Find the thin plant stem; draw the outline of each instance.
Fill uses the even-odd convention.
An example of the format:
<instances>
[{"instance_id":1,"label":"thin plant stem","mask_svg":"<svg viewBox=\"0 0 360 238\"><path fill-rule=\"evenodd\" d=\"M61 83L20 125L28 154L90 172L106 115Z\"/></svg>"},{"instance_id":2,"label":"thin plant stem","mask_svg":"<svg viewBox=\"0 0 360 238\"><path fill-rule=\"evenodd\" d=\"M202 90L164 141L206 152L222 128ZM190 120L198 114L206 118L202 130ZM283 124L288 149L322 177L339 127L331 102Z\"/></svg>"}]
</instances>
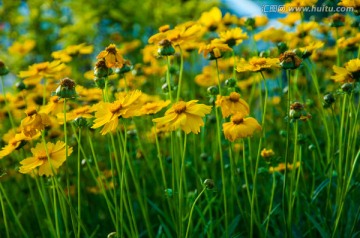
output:
<instances>
[{"instance_id":1,"label":"thin plant stem","mask_svg":"<svg viewBox=\"0 0 360 238\"><path fill-rule=\"evenodd\" d=\"M204 192L205 192L206 188L205 186L203 189L196 198L193 203L191 208L188 222L185 238L188 238L191 222L192 215L196 204L199 199Z\"/></svg>"},{"instance_id":2,"label":"thin plant stem","mask_svg":"<svg viewBox=\"0 0 360 238\"><path fill-rule=\"evenodd\" d=\"M218 59L215 59L216 64L217 76L218 86L219 90L219 94L222 95L222 92L220 78L220 74L218 66Z\"/></svg>"},{"instance_id":3,"label":"thin plant stem","mask_svg":"<svg viewBox=\"0 0 360 238\"><path fill-rule=\"evenodd\" d=\"M180 54L180 67L179 78L177 94L176 101L178 102L180 97L181 91L182 82L183 74L183 66L184 62L182 49L179 44L178 48L179 46Z\"/></svg>"},{"instance_id":4,"label":"thin plant stem","mask_svg":"<svg viewBox=\"0 0 360 238\"><path fill-rule=\"evenodd\" d=\"M15 131L16 127L13 119L12 114L8 105L8 103L6 97L6 91L4 82L3 82L4 80L2 76L0 76L0 79L3 93L5 105L7 112L8 113L11 126L15 133Z\"/></svg>"},{"instance_id":5,"label":"thin plant stem","mask_svg":"<svg viewBox=\"0 0 360 238\"><path fill-rule=\"evenodd\" d=\"M185 134L185 136L183 146L183 152L181 160L181 166L179 184L179 192L178 190L179 196L179 233L179 237L184 237L182 236L183 228L183 186L182 188L183 183L183 179L185 180L184 176L185 168L185 156L186 150L187 134Z\"/></svg>"},{"instance_id":6,"label":"thin plant stem","mask_svg":"<svg viewBox=\"0 0 360 238\"><path fill-rule=\"evenodd\" d=\"M5 208L2 195L2 193L0 190L0 201L2 212L4 224L6 235L7 238L10 238L9 228L8 225L8 221Z\"/></svg>"},{"instance_id":7,"label":"thin plant stem","mask_svg":"<svg viewBox=\"0 0 360 238\"><path fill-rule=\"evenodd\" d=\"M81 140L81 128L79 128L79 132L78 136L79 140L78 143L78 149L77 168L77 187L78 203L78 224L77 237L80 237L81 233L81 222L80 223L79 221L81 221L81 157L81 146L80 148Z\"/></svg>"},{"instance_id":8,"label":"thin plant stem","mask_svg":"<svg viewBox=\"0 0 360 238\"><path fill-rule=\"evenodd\" d=\"M169 56L166 56L167 68L166 76L166 80L168 88L168 92L170 101L173 102L172 93L170 79L170 60Z\"/></svg>"}]
</instances>

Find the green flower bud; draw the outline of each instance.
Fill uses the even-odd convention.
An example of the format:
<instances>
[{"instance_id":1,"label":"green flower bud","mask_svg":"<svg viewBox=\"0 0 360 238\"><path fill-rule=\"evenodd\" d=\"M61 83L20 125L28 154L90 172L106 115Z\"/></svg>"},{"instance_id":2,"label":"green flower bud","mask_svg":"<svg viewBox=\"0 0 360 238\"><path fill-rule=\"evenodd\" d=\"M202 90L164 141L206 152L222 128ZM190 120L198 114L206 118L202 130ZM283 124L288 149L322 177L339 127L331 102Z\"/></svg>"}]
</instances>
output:
<instances>
[{"instance_id":1,"label":"green flower bud","mask_svg":"<svg viewBox=\"0 0 360 238\"><path fill-rule=\"evenodd\" d=\"M0 61L0 76L3 76L8 74L9 72L8 67L3 63L5 62Z\"/></svg>"},{"instance_id":2,"label":"green flower bud","mask_svg":"<svg viewBox=\"0 0 360 238\"><path fill-rule=\"evenodd\" d=\"M74 123L76 127L81 128L87 127L88 125L87 120L85 118L81 117L76 117L78 118L74 119L73 123Z\"/></svg>"},{"instance_id":3,"label":"green flower bud","mask_svg":"<svg viewBox=\"0 0 360 238\"><path fill-rule=\"evenodd\" d=\"M329 93L325 95L324 96L323 98L325 103L329 105L333 104L335 102L335 98L332 93Z\"/></svg>"},{"instance_id":4,"label":"green flower bud","mask_svg":"<svg viewBox=\"0 0 360 238\"><path fill-rule=\"evenodd\" d=\"M94 75L99 78L106 77L107 77L113 73L113 71L112 69L107 67L105 62L102 58L101 60L98 60L94 68Z\"/></svg>"},{"instance_id":5,"label":"green flower bud","mask_svg":"<svg viewBox=\"0 0 360 238\"><path fill-rule=\"evenodd\" d=\"M316 149L316 146L314 144L310 144L308 147L308 149L312 151Z\"/></svg>"},{"instance_id":6,"label":"green flower bud","mask_svg":"<svg viewBox=\"0 0 360 238\"><path fill-rule=\"evenodd\" d=\"M160 40L159 45L158 54L161 56L168 56L173 55L175 54L175 50L172 45L170 41L166 39L165 39L161 41Z\"/></svg>"},{"instance_id":7,"label":"green flower bud","mask_svg":"<svg viewBox=\"0 0 360 238\"><path fill-rule=\"evenodd\" d=\"M288 50L288 48L287 44L283 42L279 42L277 45L278 50L280 54L281 54Z\"/></svg>"},{"instance_id":8,"label":"green flower bud","mask_svg":"<svg viewBox=\"0 0 360 238\"><path fill-rule=\"evenodd\" d=\"M354 87L353 83L344 83L341 87L342 91L347 93L351 93L354 88Z\"/></svg>"},{"instance_id":9,"label":"green flower bud","mask_svg":"<svg viewBox=\"0 0 360 238\"><path fill-rule=\"evenodd\" d=\"M169 188L168 188L166 189L165 190L165 196L169 197L170 198L174 197L173 196L173 190Z\"/></svg>"},{"instance_id":10,"label":"green flower bud","mask_svg":"<svg viewBox=\"0 0 360 238\"><path fill-rule=\"evenodd\" d=\"M210 190L214 188L215 186L214 181L211 179L207 179L204 181L204 186L205 184L206 188Z\"/></svg>"},{"instance_id":11,"label":"green flower bud","mask_svg":"<svg viewBox=\"0 0 360 238\"><path fill-rule=\"evenodd\" d=\"M100 77L95 77L94 80L95 83L98 88L103 89L105 88L105 83L106 79L102 77L98 78Z\"/></svg>"},{"instance_id":12,"label":"green flower bud","mask_svg":"<svg viewBox=\"0 0 360 238\"><path fill-rule=\"evenodd\" d=\"M225 86L230 87L228 88L232 88L235 87L237 82L236 79L232 78L228 79L225 81Z\"/></svg>"},{"instance_id":13,"label":"green flower bud","mask_svg":"<svg viewBox=\"0 0 360 238\"><path fill-rule=\"evenodd\" d=\"M19 82L17 82L16 85L15 85L18 91L21 91L26 89L26 85L21 81Z\"/></svg>"},{"instance_id":14,"label":"green flower bud","mask_svg":"<svg viewBox=\"0 0 360 238\"><path fill-rule=\"evenodd\" d=\"M75 88L76 84L72 79L68 78L63 78L65 79L60 80L60 84L57 88L55 92L52 92L53 97L54 96L58 96L60 98L74 98L77 96Z\"/></svg>"},{"instance_id":15,"label":"green flower bud","mask_svg":"<svg viewBox=\"0 0 360 238\"><path fill-rule=\"evenodd\" d=\"M301 65L302 61L297 55L295 52L289 51L287 51L282 54L281 54L279 58L280 62L280 66L284 69L286 70L291 69L296 69Z\"/></svg>"},{"instance_id":16,"label":"green flower bud","mask_svg":"<svg viewBox=\"0 0 360 238\"><path fill-rule=\"evenodd\" d=\"M336 28L344 26L345 18L345 16L337 13L336 13L330 17L332 21L330 25L332 27L336 27Z\"/></svg>"},{"instance_id":17,"label":"green flower bud","mask_svg":"<svg viewBox=\"0 0 360 238\"><path fill-rule=\"evenodd\" d=\"M207 90L208 94L214 96L219 94L219 90L217 86L211 86L207 88Z\"/></svg>"}]
</instances>

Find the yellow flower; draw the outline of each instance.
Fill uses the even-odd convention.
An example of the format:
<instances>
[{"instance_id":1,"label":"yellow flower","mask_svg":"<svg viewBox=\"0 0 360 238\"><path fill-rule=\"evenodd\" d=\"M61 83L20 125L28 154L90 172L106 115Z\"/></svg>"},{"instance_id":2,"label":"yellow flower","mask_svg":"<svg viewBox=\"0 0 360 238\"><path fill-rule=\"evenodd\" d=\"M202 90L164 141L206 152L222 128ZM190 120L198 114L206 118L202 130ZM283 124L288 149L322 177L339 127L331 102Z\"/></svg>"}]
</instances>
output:
<instances>
[{"instance_id":1,"label":"yellow flower","mask_svg":"<svg viewBox=\"0 0 360 238\"><path fill-rule=\"evenodd\" d=\"M225 31L219 33L220 39L215 39L211 42L217 43L226 44L230 47L232 47L241 43L242 43L242 41L248 38L247 33L243 33L241 29L242 28L236 27L238 28L235 28Z\"/></svg>"},{"instance_id":2,"label":"yellow flower","mask_svg":"<svg viewBox=\"0 0 360 238\"><path fill-rule=\"evenodd\" d=\"M51 115L55 115L58 113L63 112L63 106L64 108L63 101L65 101L57 96L52 96L49 100L49 102L44 106L43 106L39 112Z\"/></svg>"},{"instance_id":3,"label":"yellow flower","mask_svg":"<svg viewBox=\"0 0 360 238\"><path fill-rule=\"evenodd\" d=\"M360 1L358 0L341 0L338 4L338 5L346 7L354 7L355 9L359 9L360 7Z\"/></svg>"},{"instance_id":4,"label":"yellow flower","mask_svg":"<svg viewBox=\"0 0 360 238\"><path fill-rule=\"evenodd\" d=\"M317 42L313 42L307 46L299 48L299 49L303 54L303 58L309 57L314 51L318 49L323 47L324 46L324 42L320 41L315 41Z\"/></svg>"},{"instance_id":5,"label":"yellow flower","mask_svg":"<svg viewBox=\"0 0 360 238\"><path fill-rule=\"evenodd\" d=\"M227 44L218 43L213 41L209 44L205 44L201 45L198 51L198 53L204 52L203 53L204 57L210 56L209 57L209 59L214 59L221 58L222 56L221 51L232 51L232 47L231 49Z\"/></svg>"},{"instance_id":6,"label":"yellow flower","mask_svg":"<svg viewBox=\"0 0 360 238\"><path fill-rule=\"evenodd\" d=\"M292 169L300 167L300 162L297 162L295 165L295 166L292 164L288 163L286 167L285 164L286 163L281 163L276 167L269 167L269 173L280 172L285 170L287 166L287 169L292 170Z\"/></svg>"},{"instance_id":7,"label":"yellow flower","mask_svg":"<svg viewBox=\"0 0 360 238\"><path fill-rule=\"evenodd\" d=\"M237 65L236 69L238 72L242 72L249 71L258 72L278 65L279 61L279 59L277 58L272 58L256 57L252 57L249 61L248 63L245 63Z\"/></svg>"},{"instance_id":8,"label":"yellow flower","mask_svg":"<svg viewBox=\"0 0 360 238\"><path fill-rule=\"evenodd\" d=\"M199 38L200 34L202 31L202 27L194 22L189 22L178 26L173 29L168 29L170 30L160 32L150 37L148 41L151 44L159 44L161 41L166 40L170 42L173 46L182 45L183 43L187 43L196 39Z\"/></svg>"},{"instance_id":9,"label":"yellow flower","mask_svg":"<svg viewBox=\"0 0 360 238\"><path fill-rule=\"evenodd\" d=\"M301 19L301 15L300 12L292 12L294 13L290 13L284 18L277 19L277 20L285 25L292 26L294 26L296 22L300 20Z\"/></svg>"},{"instance_id":10,"label":"yellow flower","mask_svg":"<svg viewBox=\"0 0 360 238\"><path fill-rule=\"evenodd\" d=\"M30 108L26 110L27 117L24 118L21 122L21 130L24 134L24 135L28 137L32 137L36 135L39 131L43 130L47 126L51 124L51 123L50 119L48 115L44 113L39 113L35 110L37 109Z\"/></svg>"},{"instance_id":11,"label":"yellow flower","mask_svg":"<svg viewBox=\"0 0 360 238\"><path fill-rule=\"evenodd\" d=\"M271 157L275 155L274 151L272 149L268 149L264 148L261 152L261 157L266 158L267 158Z\"/></svg>"},{"instance_id":12,"label":"yellow flower","mask_svg":"<svg viewBox=\"0 0 360 238\"><path fill-rule=\"evenodd\" d=\"M145 103L142 107L140 113L141 114L145 114L147 115L151 114L155 114L165 107L169 105L170 104L170 100L162 101L164 100L158 100L160 101L149 102Z\"/></svg>"},{"instance_id":13,"label":"yellow flower","mask_svg":"<svg viewBox=\"0 0 360 238\"><path fill-rule=\"evenodd\" d=\"M248 116L249 112L249 106L246 102L246 101L240 98L240 94L236 93L237 92L233 92L228 96L222 96L218 95L215 103L216 105L221 107L223 117L227 117L231 115L236 113L241 112Z\"/></svg>"},{"instance_id":14,"label":"yellow flower","mask_svg":"<svg viewBox=\"0 0 360 238\"><path fill-rule=\"evenodd\" d=\"M15 150L19 149L23 144L26 141L28 141L40 136L40 133L35 134L33 137L28 137L26 136L22 133L17 133L19 134L15 134L15 136L9 140L8 144L2 148L2 149L0 152L0 159L10 154Z\"/></svg>"},{"instance_id":15,"label":"yellow flower","mask_svg":"<svg viewBox=\"0 0 360 238\"><path fill-rule=\"evenodd\" d=\"M277 29L273 27L271 27L258 33L254 35L254 39L257 41L261 40L266 41L270 41L276 43L282 42L286 40L287 32L281 29Z\"/></svg>"},{"instance_id":16,"label":"yellow flower","mask_svg":"<svg viewBox=\"0 0 360 238\"><path fill-rule=\"evenodd\" d=\"M138 110L142 107L137 103L137 101L141 95L141 91L136 90L125 95L121 95L120 98L112 103L106 102L101 102L94 106L95 111L96 110L94 123L95 124L91 127L95 129L104 126L102 130L101 129L101 134L104 135L108 133L116 130L118 123L118 118L120 117L127 118L138 115L139 111Z\"/></svg>"},{"instance_id":17,"label":"yellow flower","mask_svg":"<svg viewBox=\"0 0 360 238\"><path fill-rule=\"evenodd\" d=\"M45 175L46 176L53 176L53 170L56 174L57 169L64 163L66 159L66 155L65 144L64 142L59 141L55 144L48 142L45 149L45 143L38 143L35 148L31 149L33 156L25 159L20 162L21 166L19 172L24 174L32 172L35 168L39 167L38 174L41 176ZM73 150L71 146L68 149L68 157L72 152Z\"/></svg>"},{"instance_id":18,"label":"yellow flower","mask_svg":"<svg viewBox=\"0 0 360 238\"><path fill-rule=\"evenodd\" d=\"M153 119L153 122L156 122L158 127L166 125L168 131L173 131L180 128L187 134L191 132L198 134L200 131L200 127L204 125L204 123L202 119L205 115L210 113L212 107L202 104L197 104L197 100L192 100L188 102L181 101L174 104L171 108L167 110L164 117Z\"/></svg>"},{"instance_id":19,"label":"yellow flower","mask_svg":"<svg viewBox=\"0 0 360 238\"><path fill-rule=\"evenodd\" d=\"M223 123L223 129L226 140L227 139L232 142L240 138L245 138L253 135L254 132L258 130L260 131L261 127L257 120L251 117L245 118L243 117L247 114L240 112L231 117L231 122Z\"/></svg>"},{"instance_id":20,"label":"yellow flower","mask_svg":"<svg viewBox=\"0 0 360 238\"><path fill-rule=\"evenodd\" d=\"M336 82L344 83L345 82L352 82L355 80L359 80L360 76L360 59L352 59L345 64L345 68L334 65L333 68L335 75L331 76L331 80L332 79Z\"/></svg>"},{"instance_id":21,"label":"yellow flower","mask_svg":"<svg viewBox=\"0 0 360 238\"><path fill-rule=\"evenodd\" d=\"M31 65L27 71L20 71L19 76L20 78L24 78L24 83L27 84L34 85L39 84L42 79L45 78L55 78L62 71L66 69L66 66L59 61L53 61L51 62L44 62Z\"/></svg>"},{"instance_id":22,"label":"yellow flower","mask_svg":"<svg viewBox=\"0 0 360 238\"><path fill-rule=\"evenodd\" d=\"M218 27L221 22L222 18L222 14L220 9L218 7L214 7L208 12L203 12L199 20L199 23L204 26L210 31L215 31Z\"/></svg>"},{"instance_id":23,"label":"yellow flower","mask_svg":"<svg viewBox=\"0 0 360 238\"><path fill-rule=\"evenodd\" d=\"M203 67L202 72L202 73L196 76L195 78L195 82L199 85L205 87L209 87L214 85L218 85L218 77L216 77L217 72L216 71L215 67L214 67L210 65ZM220 76L220 80L221 82L224 78L224 76L222 73Z\"/></svg>"},{"instance_id":24,"label":"yellow flower","mask_svg":"<svg viewBox=\"0 0 360 238\"><path fill-rule=\"evenodd\" d=\"M360 33L358 33L353 37L341 37L341 38L337 40L337 44L339 48L344 49L350 49L348 50L356 49L358 48L358 44L360 41Z\"/></svg>"},{"instance_id":25,"label":"yellow flower","mask_svg":"<svg viewBox=\"0 0 360 238\"><path fill-rule=\"evenodd\" d=\"M27 40L23 42L25 43L15 42L14 43L14 44L8 48L9 53L12 55L16 55L23 56L30 52L35 46L35 44L36 44L34 40Z\"/></svg>"},{"instance_id":26,"label":"yellow flower","mask_svg":"<svg viewBox=\"0 0 360 238\"><path fill-rule=\"evenodd\" d=\"M93 111L93 110L89 105L85 105L85 106L77 108L67 113L66 114L66 122L71 121L77 118L78 117L88 118L92 118L94 116L91 114ZM64 122L64 115L63 113L59 113L55 116L57 116L59 124L63 124Z\"/></svg>"},{"instance_id":27,"label":"yellow flower","mask_svg":"<svg viewBox=\"0 0 360 238\"><path fill-rule=\"evenodd\" d=\"M107 67L110 68L115 67L117 68L121 68L123 65L124 64L124 60L118 49L116 48L115 44L110 44L105 50L100 52L97 57L97 59L104 59Z\"/></svg>"},{"instance_id":28,"label":"yellow flower","mask_svg":"<svg viewBox=\"0 0 360 238\"><path fill-rule=\"evenodd\" d=\"M93 52L93 48L94 48L92 45L88 46L84 43L77 45L71 45L62 50L56 51L51 54L51 56L55 59L57 59L63 62L69 62L72 60L72 56L78 54L90 54Z\"/></svg>"}]
</instances>

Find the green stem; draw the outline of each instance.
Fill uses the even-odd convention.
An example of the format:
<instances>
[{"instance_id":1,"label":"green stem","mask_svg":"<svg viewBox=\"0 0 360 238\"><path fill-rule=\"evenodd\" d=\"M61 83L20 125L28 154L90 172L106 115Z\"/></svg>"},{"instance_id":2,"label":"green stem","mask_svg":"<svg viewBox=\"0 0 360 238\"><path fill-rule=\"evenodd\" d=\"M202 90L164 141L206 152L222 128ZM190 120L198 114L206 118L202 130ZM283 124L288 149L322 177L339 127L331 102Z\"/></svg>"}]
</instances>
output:
<instances>
[{"instance_id":1,"label":"green stem","mask_svg":"<svg viewBox=\"0 0 360 238\"><path fill-rule=\"evenodd\" d=\"M180 97L181 89L183 74L183 66L184 62L182 49L181 48L179 44L180 54L180 67L179 80L178 85L177 96L176 101L178 102Z\"/></svg>"},{"instance_id":2,"label":"green stem","mask_svg":"<svg viewBox=\"0 0 360 238\"><path fill-rule=\"evenodd\" d=\"M206 188L205 186L203 189L196 198L193 203L191 208L188 222L185 238L187 238L189 234L190 227L192 215L196 204L199 199L204 192L205 192Z\"/></svg>"},{"instance_id":3,"label":"green stem","mask_svg":"<svg viewBox=\"0 0 360 238\"><path fill-rule=\"evenodd\" d=\"M183 189L182 187L183 183L182 183L184 178L185 181L184 175L185 167L185 156L186 150L187 134L185 134L185 136L183 146L183 152L181 160L180 181L179 179L179 218L179 237L184 237L182 236L183 226Z\"/></svg>"},{"instance_id":4,"label":"green stem","mask_svg":"<svg viewBox=\"0 0 360 238\"><path fill-rule=\"evenodd\" d=\"M170 79L170 60L169 56L166 56L167 62L167 67L166 78L168 89L169 98L171 102L173 102L172 93Z\"/></svg>"},{"instance_id":5,"label":"green stem","mask_svg":"<svg viewBox=\"0 0 360 238\"><path fill-rule=\"evenodd\" d=\"M78 149L77 168L77 179L78 179L77 183L77 187L78 191L77 192L78 196L78 226L77 237L80 237L81 231L81 222L80 223L79 221L81 221L81 146L80 147L81 141L81 128L79 128L79 132L78 137L79 138L78 145Z\"/></svg>"},{"instance_id":6,"label":"green stem","mask_svg":"<svg viewBox=\"0 0 360 238\"><path fill-rule=\"evenodd\" d=\"M10 119L11 126L15 133L16 131L16 127L13 119L12 114L8 105L8 103L6 97L6 91L5 86L3 81L4 81L3 77L1 76L0 75L0 79L3 93L5 105L7 112L9 116L9 121Z\"/></svg>"},{"instance_id":7,"label":"green stem","mask_svg":"<svg viewBox=\"0 0 360 238\"><path fill-rule=\"evenodd\" d=\"M9 238L10 238L9 232L8 223L7 217L4 204L1 190L0 192L0 201L3 217L4 224L6 233L6 237Z\"/></svg>"},{"instance_id":8,"label":"green stem","mask_svg":"<svg viewBox=\"0 0 360 238\"><path fill-rule=\"evenodd\" d=\"M218 59L215 59L216 64L217 76L219 90L219 94L222 95L221 85L220 78L220 74L218 66Z\"/></svg>"}]
</instances>

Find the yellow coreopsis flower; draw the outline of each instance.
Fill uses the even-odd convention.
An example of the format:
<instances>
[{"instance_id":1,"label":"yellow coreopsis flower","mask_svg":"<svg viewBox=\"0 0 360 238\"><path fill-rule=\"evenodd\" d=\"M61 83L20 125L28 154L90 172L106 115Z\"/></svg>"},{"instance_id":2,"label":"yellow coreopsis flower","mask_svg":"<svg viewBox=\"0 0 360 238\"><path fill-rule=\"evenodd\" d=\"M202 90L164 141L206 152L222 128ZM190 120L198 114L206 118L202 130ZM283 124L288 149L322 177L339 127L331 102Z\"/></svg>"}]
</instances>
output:
<instances>
[{"instance_id":1,"label":"yellow coreopsis flower","mask_svg":"<svg viewBox=\"0 0 360 238\"><path fill-rule=\"evenodd\" d=\"M71 45L62 50L56 51L51 54L51 56L55 59L61 60L63 62L69 62L72 60L72 56L76 54L90 54L93 52L93 48L95 48L91 45L88 46L84 43L77 45Z\"/></svg>"},{"instance_id":2,"label":"yellow coreopsis flower","mask_svg":"<svg viewBox=\"0 0 360 238\"><path fill-rule=\"evenodd\" d=\"M40 83L40 81L44 78L53 78L57 76L62 71L66 69L66 66L59 61L54 61L50 62L44 62L31 65L27 71L20 71L19 76L20 78L24 78L24 83L27 84L35 85Z\"/></svg>"},{"instance_id":3,"label":"yellow coreopsis flower","mask_svg":"<svg viewBox=\"0 0 360 238\"><path fill-rule=\"evenodd\" d=\"M223 117L227 117L233 114L240 112L244 113L245 115L249 114L249 106L246 102L246 101L240 98L240 94L235 92L231 92L229 96L222 96L218 95L215 103L216 105L221 107Z\"/></svg>"},{"instance_id":4,"label":"yellow coreopsis flower","mask_svg":"<svg viewBox=\"0 0 360 238\"><path fill-rule=\"evenodd\" d=\"M118 123L118 118L120 117L127 118L137 116L141 107L137 102L142 93L138 90L129 93L125 95L121 95L120 98L112 103L106 102L101 102L94 106L95 111L96 111L95 115L96 119L94 121L94 125L91 127L95 129L104 126L102 130L101 129L101 134L104 135L108 133L116 130Z\"/></svg>"},{"instance_id":5,"label":"yellow coreopsis flower","mask_svg":"<svg viewBox=\"0 0 360 238\"><path fill-rule=\"evenodd\" d=\"M11 46L10 46L8 50L11 55L16 55L23 56L30 52L35 46L36 44L34 40L27 40L22 43L18 42L13 42L15 43Z\"/></svg>"},{"instance_id":6,"label":"yellow coreopsis flower","mask_svg":"<svg viewBox=\"0 0 360 238\"><path fill-rule=\"evenodd\" d=\"M114 67L119 68L120 68L123 66L124 62L124 60L120 52L116 47L115 44L111 44L103 51L102 51L97 55L97 59L104 59L107 67L110 68Z\"/></svg>"},{"instance_id":7,"label":"yellow coreopsis flower","mask_svg":"<svg viewBox=\"0 0 360 238\"><path fill-rule=\"evenodd\" d=\"M268 149L264 148L261 152L261 157L266 158L267 158L271 157L275 155L274 151L272 149Z\"/></svg>"},{"instance_id":8,"label":"yellow coreopsis flower","mask_svg":"<svg viewBox=\"0 0 360 238\"><path fill-rule=\"evenodd\" d=\"M168 131L172 131L176 130L180 128L187 134L191 132L198 134L200 131L200 127L204 125L203 118L207 113L208 115L211 111L211 107L203 104L197 104L198 100L192 100L188 102L181 101L176 103L169 109L165 112L165 116L160 118L153 119L153 122L156 122L159 127L163 126L165 125Z\"/></svg>"},{"instance_id":9,"label":"yellow coreopsis flower","mask_svg":"<svg viewBox=\"0 0 360 238\"><path fill-rule=\"evenodd\" d=\"M155 114L165 107L169 105L170 104L170 100L162 101L164 100L157 100L159 101L149 102L145 103L142 107L140 111L140 114L145 114L147 115L151 114Z\"/></svg>"},{"instance_id":10,"label":"yellow coreopsis flower","mask_svg":"<svg viewBox=\"0 0 360 238\"><path fill-rule=\"evenodd\" d=\"M15 136L9 140L8 144L2 148L2 149L0 152L0 159L10 154L15 150L19 149L23 144L25 142L33 139L40 136L40 133L38 133L31 137L26 136L22 133L17 133L19 134L15 134Z\"/></svg>"},{"instance_id":11,"label":"yellow coreopsis flower","mask_svg":"<svg viewBox=\"0 0 360 238\"><path fill-rule=\"evenodd\" d=\"M343 67L339 67L335 65L334 64L333 69L335 73L335 75L331 76L331 80L332 79L336 82L344 83L347 82L352 82L355 80L359 80L360 76L360 59L352 59L345 64L345 68Z\"/></svg>"},{"instance_id":12,"label":"yellow coreopsis flower","mask_svg":"<svg viewBox=\"0 0 360 238\"><path fill-rule=\"evenodd\" d=\"M284 162L279 164L275 167L269 167L269 173L279 172L283 171L287 169L290 170L300 167L300 162L297 162L295 165L293 164L288 163L286 167Z\"/></svg>"},{"instance_id":13,"label":"yellow coreopsis flower","mask_svg":"<svg viewBox=\"0 0 360 238\"><path fill-rule=\"evenodd\" d=\"M236 70L239 72L251 71L255 72L259 72L265 69L269 69L269 68L278 66L279 62L279 59L277 58L270 58L258 57L254 57L250 59L248 63L244 63L237 65Z\"/></svg>"},{"instance_id":14,"label":"yellow coreopsis flower","mask_svg":"<svg viewBox=\"0 0 360 238\"><path fill-rule=\"evenodd\" d=\"M217 59L222 57L221 51L232 51L232 47L231 49L227 44L219 43L213 41L209 44L205 44L201 45L198 51L198 53L204 52L203 53L204 57L210 56L209 57L209 59Z\"/></svg>"},{"instance_id":15,"label":"yellow coreopsis flower","mask_svg":"<svg viewBox=\"0 0 360 238\"><path fill-rule=\"evenodd\" d=\"M199 20L199 23L204 26L210 31L215 31L218 27L222 20L222 15L221 11L218 7L214 7L207 12L203 12Z\"/></svg>"},{"instance_id":16,"label":"yellow coreopsis flower","mask_svg":"<svg viewBox=\"0 0 360 238\"><path fill-rule=\"evenodd\" d=\"M219 43L226 44L230 47L232 47L241 43L242 43L242 41L248 38L247 33L243 32L242 32L241 28L237 27L239 28L235 28L225 31L219 33L220 39L214 39L213 42L215 43Z\"/></svg>"},{"instance_id":17,"label":"yellow coreopsis flower","mask_svg":"<svg viewBox=\"0 0 360 238\"><path fill-rule=\"evenodd\" d=\"M287 34L287 32L281 29L277 29L273 27L271 27L258 33L254 35L254 39L257 41L261 40L266 41L270 41L275 43L284 42L282 41L286 40Z\"/></svg>"},{"instance_id":18,"label":"yellow coreopsis flower","mask_svg":"<svg viewBox=\"0 0 360 238\"><path fill-rule=\"evenodd\" d=\"M299 12L292 12L294 13L290 13L284 18L276 19L280 22L286 25L290 26L294 26L297 21L301 20L301 13Z\"/></svg>"},{"instance_id":19,"label":"yellow coreopsis flower","mask_svg":"<svg viewBox=\"0 0 360 238\"><path fill-rule=\"evenodd\" d=\"M24 135L28 137L32 137L36 135L39 131L43 130L47 126L51 124L51 123L50 119L48 115L44 113L39 113L35 110L37 109L30 108L26 110L27 117L24 118L21 122L21 130Z\"/></svg>"},{"instance_id":20,"label":"yellow coreopsis flower","mask_svg":"<svg viewBox=\"0 0 360 238\"><path fill-rule=\"evenodd\" d=\"M251 117L245 118L244 118L247 113L240 112L231 117L231 121L223 124L223 129L226 140L227 139L232 142L240 138L245 138L253 135L255 131L259 130L260 132L261 128L261 127L257 120Z\"/></svg>"},{"instance_id":21,"label":"yellow coreopsis flower","mask_svg":"<svg viewBox=\"0 0 360 238\"><path fill-rule=\"evenodd\" d=\"M85 106L77 108L67 113L66 114L66 122L71 121L79 117L87 118L88 119L93 117L92 113L93 111L92 107L88 106L90 105L85 105ZM63 113L59 113L55 116L57 116L59 124L63 124L64 122L64 115Z\"/></svg>"},{"instance_id":22,"label":"yellow coreopsis flower","mask_svg":"<svg viewBox=\"0 0 360 238\"><path fill-rule=\"evenodd\" d=\"M39 168L37 173L41 176L45 175L46 176L54 176L53 172L57 173L56 172L59 167L65 162L66 158L66 151L65 147L66 145L63 141L59 141L55 144L48 142L45 147L45 143L38 143L35 148L31 149L33 156L25 159L20 162L21 166L19 172L24 174L32 172L35 168ZM71 146L68 149L68 157L72 152L73 150Z\"/></svg>"}]
</instances>

